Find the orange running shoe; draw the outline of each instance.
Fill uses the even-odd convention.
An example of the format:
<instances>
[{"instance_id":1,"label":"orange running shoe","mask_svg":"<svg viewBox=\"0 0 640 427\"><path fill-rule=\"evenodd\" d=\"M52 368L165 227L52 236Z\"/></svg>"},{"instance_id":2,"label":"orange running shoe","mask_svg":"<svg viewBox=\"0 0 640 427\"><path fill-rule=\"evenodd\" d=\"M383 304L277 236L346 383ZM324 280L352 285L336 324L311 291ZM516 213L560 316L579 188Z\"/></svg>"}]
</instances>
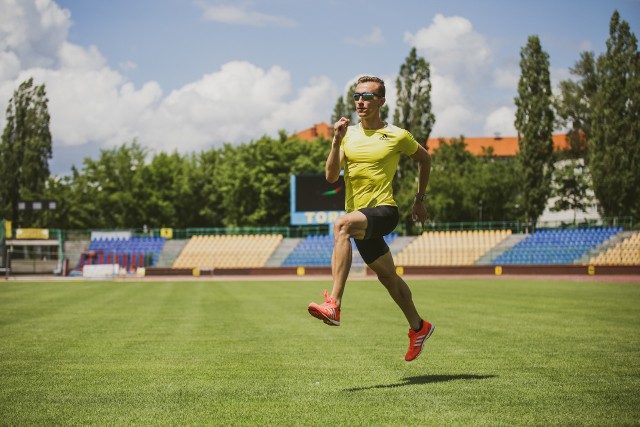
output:
<instances>
[{"instance_id":1,"label":"orange running shoe","mask_svg":"<svg viewBox=\"0 0 640 427\"><path fill-rule=\"evenodd\" d=\"M312 303L308 306L308 310L311 315L319 319L324 321L327 325L334 326L340 326L340 310L333 299L329 297L328 292L324 289L324 294L325 302L321 304Z\"/></svg>"},{"instance_id":2,"label":"orange running shoe","mask_svg":"<svg viewBox=\"0 0 640 427\"><path fill-rule=\"evenodd\" d=\"M405 356L405 361L411 361L417 358L421 354L425 341L430 337L436 327L423 319L423 325L421 329L417 332L410 328L408 335L410 340L409 348Z\"/></svg>"}]
</instances>

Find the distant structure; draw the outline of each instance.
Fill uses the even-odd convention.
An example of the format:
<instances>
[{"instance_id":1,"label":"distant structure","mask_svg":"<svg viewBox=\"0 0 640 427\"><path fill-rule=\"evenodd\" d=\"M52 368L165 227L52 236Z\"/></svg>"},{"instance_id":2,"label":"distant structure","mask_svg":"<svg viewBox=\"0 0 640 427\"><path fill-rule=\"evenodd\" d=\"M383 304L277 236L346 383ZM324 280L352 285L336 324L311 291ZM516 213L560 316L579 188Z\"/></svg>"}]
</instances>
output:
<instances>
[{"instance_id":1,"label":"distant structure","mask_svg":"<svg viewBox=\"0 0 640 427\"><path fill-rule=\"evenodd\" d=\"M489 147L493 147L493 155L497 157L511 157L515 156L519 149L517 136L502 137L498 134L494 137L464 137L464 141L466 145L466 150L475 155L483 155ZM551 136L555 151L562 150L570 148L565 134L556 134ZM439 148L442 141L449 143L455 138L430 138L427 142L427 148L430 154L433 154L436 149Z\"/></svg>"},{"instance_id":2,"label":"distant structure","mask_svg":"<svg viewBox=\"0 0 640 427\"><path fill-rule=\"evenodd\" d=\"M329 140L331 140L333 136L333 129L326 123L322 122L314 125L313 127L304 130L295 134L295 136L299 137L300 139L310 141L315 139L320 136L321 136Z\"/></svg>"}]
</instances>

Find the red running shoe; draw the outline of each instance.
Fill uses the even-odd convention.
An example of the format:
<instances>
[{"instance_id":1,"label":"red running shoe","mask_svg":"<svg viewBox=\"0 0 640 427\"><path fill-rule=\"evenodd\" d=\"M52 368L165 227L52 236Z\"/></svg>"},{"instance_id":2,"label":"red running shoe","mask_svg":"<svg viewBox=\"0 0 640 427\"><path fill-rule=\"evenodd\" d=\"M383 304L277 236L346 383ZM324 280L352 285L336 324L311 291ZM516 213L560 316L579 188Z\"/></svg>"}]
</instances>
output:
<instances>
[{"instance_id":1,"label":"red running shoe","mask_svg":"<svg viewBox=\"0 0 640 427\"><path fill-rule=\"evenodd\" d=\"M328 325L333 326L340 326L340 310L333 299L329 297L328 292L324 289L324 294L325 302L321 304L312 303L308 306L308 310L311 315L323 321Z\"/></svg>"},{"instance_id":2,"label":"red running shoe","mask_svg":"<svg viewBox=\"0 0 640 427\"><path fill-rule=\"evenodd\" d=\"M408 335L410 340L409 348L405 356L405 361L411 361L417 358L421 354L425 341L430 337L436 327L423 319L423 325L421 329L417 332L410 328Z\"/></svg>"}]
</instances>

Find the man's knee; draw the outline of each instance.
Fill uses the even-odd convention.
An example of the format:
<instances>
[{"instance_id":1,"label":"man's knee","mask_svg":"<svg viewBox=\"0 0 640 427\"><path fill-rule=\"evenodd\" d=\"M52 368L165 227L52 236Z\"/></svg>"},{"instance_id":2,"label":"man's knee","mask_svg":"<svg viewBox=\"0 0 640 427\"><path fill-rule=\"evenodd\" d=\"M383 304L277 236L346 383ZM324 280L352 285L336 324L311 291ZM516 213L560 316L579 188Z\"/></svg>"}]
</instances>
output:
<instances>
[{"instance_id":1,"label":"man's knee","mask_svg":"<svg viewBox=\"0 0 640 427\"><path fill-rule=\"evenodd\" d=\"M334 226L334 235L336 239L340 238L349 237L349 231L351 223L348 218L344 217L339 217L334 223L333 228Z\"/></svg>"},{"instance_id":2,"label":"man's knee","mask_svg":"<svg viewBox=\"0 0 640 427\"><path fill-rule=\"evenodd\" d=\"M334 231L340 231L346 228L348 228L349 224L349 220L344 216L339 216L334 223Z\"/></svg>"},{"instance_id":3,"label":"man's knee","mask_svg":"<svg viewBox=\"0 0 640 427\"><path fill-rule=\"evenodd\" d=\"M336 239L341 238L355 237L356 238L363 238L366 227L366 217L364 223L358 219L348 214L349 215L344 215L337 218L333 225L334 229L334 235Z\"/></svg>"}]
</instances>

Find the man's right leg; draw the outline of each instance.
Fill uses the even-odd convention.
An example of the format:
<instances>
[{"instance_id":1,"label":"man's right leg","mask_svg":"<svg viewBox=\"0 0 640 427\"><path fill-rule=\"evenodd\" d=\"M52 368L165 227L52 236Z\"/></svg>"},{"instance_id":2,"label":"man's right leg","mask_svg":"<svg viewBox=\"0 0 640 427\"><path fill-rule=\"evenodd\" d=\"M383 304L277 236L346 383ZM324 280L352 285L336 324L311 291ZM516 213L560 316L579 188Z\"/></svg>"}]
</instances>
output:
<instances>
[{"instance_id":1,"label":"man's right leg","mask_svg":"<svg viewBox=\"0 0 640 427\"><path fill-rule=\"evenodd\" d=\"M332 268L333 286L331 294L331 298L335 301L339 309L345 285L348 277L352 262L352 248L350 238L362 239L365 235L367 224L367 217L359 211L355 211L338 218L334 224L334 248L332 256Z\"/></svg>"},{"instance_id":2,"label":"man's right leg","mask_svg":"<svg viewBox=\"0 0 640 427\"><path fill-rule=\"evenodd\" d=\"M362 239L365 235L367 224L367 219L365 215L358 211L354 211L338 218L334 224L334 250L332 256L332 269L333 285L330 297L325 290L325 302L322 304L311 303L308 308L309 313L313 316L324 321L327 325L339 326L340 322L340 309L342 297L352 261L352 251L350 237Z\"/></svg>"}]
</instances>

